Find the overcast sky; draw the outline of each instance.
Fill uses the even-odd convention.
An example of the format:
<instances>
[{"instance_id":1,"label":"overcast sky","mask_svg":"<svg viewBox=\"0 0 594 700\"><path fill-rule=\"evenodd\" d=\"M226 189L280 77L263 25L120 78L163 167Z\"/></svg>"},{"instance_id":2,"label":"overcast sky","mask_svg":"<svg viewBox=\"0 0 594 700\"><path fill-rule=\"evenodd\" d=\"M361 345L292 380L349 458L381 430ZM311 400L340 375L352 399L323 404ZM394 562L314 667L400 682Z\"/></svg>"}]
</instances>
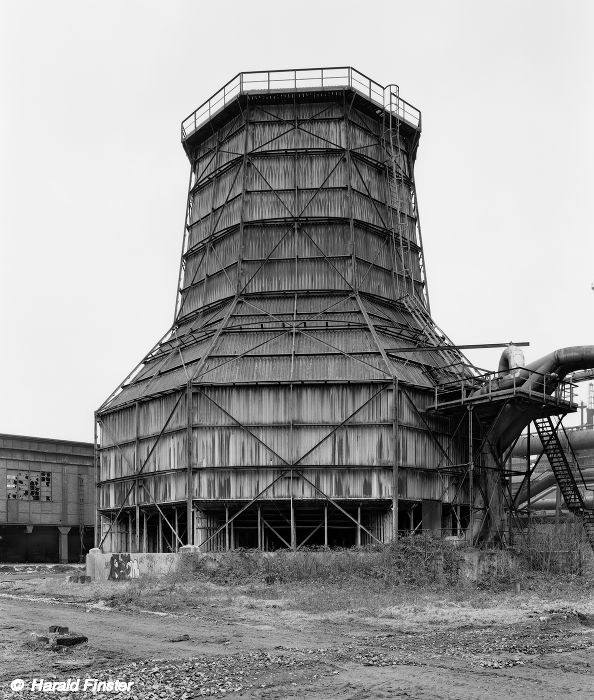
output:
<instances>
[{"instance_id":1,"label":"overcast sky","mask_svg":"<svg viewBox=\"0 0 594 700\"><path fill-rule=\"evenodd\" d=\"M398 83L403 97L423 111L423 126L416 175L433 318L457 343L528 341L527 362L566 345L594 343L594 240L594 3L589 1L407 2L235 1L220 3L170 1L112 2L0 0L0 365L1 369L0 432L91 441L94 411L170 325L173 316L189 167L179 142L179 125L182 119L239 71L350 64L380 83ZM479 366L496 369L500 350L468 353Z\"/></svg>"}]
</instances>

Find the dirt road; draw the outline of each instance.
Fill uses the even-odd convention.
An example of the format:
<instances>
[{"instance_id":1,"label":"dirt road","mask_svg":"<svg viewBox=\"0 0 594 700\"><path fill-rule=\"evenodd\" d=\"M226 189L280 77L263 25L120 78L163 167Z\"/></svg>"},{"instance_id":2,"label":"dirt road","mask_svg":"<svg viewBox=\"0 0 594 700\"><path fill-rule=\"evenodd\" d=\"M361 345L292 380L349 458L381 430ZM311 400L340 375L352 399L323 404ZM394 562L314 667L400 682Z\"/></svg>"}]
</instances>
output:
<instances>
[{"instance_id":1,"label":"dirt road","mask_svg":"<svg viewBox=\"0 0 594 700\"><path fill-rule=\"evenodd\" d=\"M281 589L276 596L258 598L256 594L207 585L182 612L165 612L172 597L163 592L163 605L144 611L124 598L120 606L136 607L135 612L110 607L109 591L121 584L74 586L64 584L65 574L39 579L33 576L21 581L5 576L0 582L0 697L85 697L190 698L210 695L243 698L470 698L591 698L594 694L594 608L587 598L567 605L557 600L535 608L536 600L519 597L505 606L474 608L437 603L388 609L385 615L368 615L365 610L344 609L325 613L303 611L289 603L289 590ZM90 677L105 680L112 678L133 682L130 693L59 692L52 694L27 692L33 677L54 681ZM60 653L31 644L31 632L45 631L51 624L63 624L88 636L89 643ZM15 677L25 680L25 691L14 693L8 685Z\"/></svg>"}]
</instances>

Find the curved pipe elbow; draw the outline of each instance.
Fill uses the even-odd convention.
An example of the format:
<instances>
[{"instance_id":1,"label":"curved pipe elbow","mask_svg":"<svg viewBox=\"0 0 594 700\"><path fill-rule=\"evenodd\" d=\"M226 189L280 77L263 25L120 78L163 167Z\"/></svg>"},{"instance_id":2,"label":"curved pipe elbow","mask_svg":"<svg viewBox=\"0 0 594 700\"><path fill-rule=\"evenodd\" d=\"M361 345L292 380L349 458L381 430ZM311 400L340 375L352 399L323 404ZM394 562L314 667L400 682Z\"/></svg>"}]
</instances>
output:
<instances>
[{"instance_id":1,"label":"curved pipe elbow","mask_svg":"<svg viewBox=\"0 0 594 700\"><path fill-rule=\"evenodd\" d=\"M524 367L525 363L524 353L523 353L522 349L510 343L505 349L502 354L499 362L498 373L502 374L511 372L514 368L520 368Z\"/></svg>"},{"instance_id":2,"label":"curved pipe elbow","mask_svg":"<svg viewBox=\"0 0 594 700\"><path fill-rule=\"evenodd\" d=\"M575 371L594 368L594 345L582 346L572 346L556 350L525 366L519 363L524 363L524 356L522 350L511 344L503 351L499 364L499 372L504 374L490 383L491 390L501 390L513 386L525 386L530 389L542 391L546 390L546 394L552 394L558 386L558 382L568 374ZM474 395L480 395L489 390L486 384L476 391ZM541 375L552 375L552 381L546 380L546 386Z\"/></svg>"},{"instance_id":3,"label":"curved pipe elbow","mask_svg":"<svg viewBox=\"0 0 594 700\"><path fill-rule=\"evenodd\" d=\"M490 391L509 389L513 386L551 396L564 377L574 371L594 368L594 345L587 346L573 346L559 349L522 368L491 381L475 391L473 395L477 397ZM493 443L501 455L509 447L530 421L539 416L538 412L528 410L524 407L509 405L504 410L499 424L492 434ZM503 366L509 361L502 356Z\"/></svg>"}]
</instances>

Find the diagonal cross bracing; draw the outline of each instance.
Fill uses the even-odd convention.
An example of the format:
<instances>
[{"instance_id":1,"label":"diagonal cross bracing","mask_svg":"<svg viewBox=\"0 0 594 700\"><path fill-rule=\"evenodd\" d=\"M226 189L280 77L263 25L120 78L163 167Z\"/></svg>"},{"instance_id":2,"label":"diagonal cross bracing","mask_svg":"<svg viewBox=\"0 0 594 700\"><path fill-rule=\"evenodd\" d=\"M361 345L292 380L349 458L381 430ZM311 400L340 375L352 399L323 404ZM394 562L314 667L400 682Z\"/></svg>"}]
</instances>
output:
<instances>
[{"instance_id":1,"label":"diagonal cross bracing","mask_svg":"<svg viewBox=\"0 0 594 700\"><path fill-rule=\"evenodd\" d=\"M434 358L402 357L387 352L386 338L415 342L419 335L414 319L398 302L406 274L394 228L387 219L393 202L384 193L386 176L382 115L364 109L361 94L339 90L310 98L296 93L289 99L249 93L228 106L232 118L220 114L183 144L191 162L175 321L165 338L145 357L146 365L129 377L118 400L101 406L115 430L114 441L102 449L115 451L120 441L132 446L125 425L130 400L142 405L142 420L148 423L136 432L136 443L151 444L174 489L176 467L188 477L185 497L177 484L177 494L187 499L189 541L194 500L200 500L200 484L219 479L215 465L230 459L230 469L267 472L271 457L305 484L310 483L301 470L318 463L329 470L342 468L338 455L349 449L349 440L361 441L360 455L384 465L391 440L384 415L388 401L379 400L367 411L362 410L395 381L429 388L442 369ZM409 197L415 181L402 159L412 152L413 140L408 132L395 145L401 152L390 175L407 185L398 196ZM263 424L247 419L248 401L261 401L265 390L277 397L284 418L264 413ZM158 397L177 392L186 396L184 419L172 410L169 397L159 408ZM409 240L404 242L410 270L418 276L419 264L410 264L423 250ZM321 490L312 483L313 492L342 510L332 486ZM313 400L319 402L316 422L298 418ZM254 440L260 445L246 448L258 463L236 461L236 455ZM231 452L215 453L216 439L233 440ZM368 448L375 429L379 443L385 438L387 447ZM151 494L160 503L159 482L153 482ZM346 461L345 465L360 470L366 466ZM203 413L217 417L209 427ZM432 440L427 422L415 431L426 431ZM158 433L157 421L166 426Z\"/></svg>"}]
</instances>

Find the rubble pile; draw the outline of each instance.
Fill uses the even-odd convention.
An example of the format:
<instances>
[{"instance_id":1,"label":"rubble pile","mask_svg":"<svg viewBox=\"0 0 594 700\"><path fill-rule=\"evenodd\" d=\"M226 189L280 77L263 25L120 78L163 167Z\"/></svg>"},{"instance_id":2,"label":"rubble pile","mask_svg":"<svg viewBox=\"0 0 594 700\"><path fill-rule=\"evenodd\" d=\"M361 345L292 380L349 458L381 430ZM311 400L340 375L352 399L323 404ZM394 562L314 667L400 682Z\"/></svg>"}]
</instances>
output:
<instances>
[{"instance_id":1,"label":"rubble pile","mask_svg":"<svg viewBox=\"0 0 594 700\"><path fill-rule=\"evenodd\" d=\"M590 648L594 646L594 637L582 634L582 627L594 626L593 618L576 610L554 609L543 614L536 611L529 616L530 621L517 625L467 625L414 632L409 630L372 637L363 637L355 644L346 645L336 651L336 658L345 661L355 660L367 666L423 665L423 659L458 658L483 667L500 668L524 665L533 657Z\"/></svg>"},{"instance_id":2,"label":"rubble pile","mask_svg":"<svg viewBox=\"0 0 594 700\"><path fill-rule=\"evenodd\" d=\"M30 634L32 638L30 642L31 646L46 646L50 649L54 649L58 650L88 642L88 638L80 633L76 632L70 632L67 626L51 625L48 633L40 633L34 632Z\"/></svg>"},{"instance_id":3,"label":"rubble pile","mask_svg":"<svg viewBox=\"0 0 594 700\"><path fill-rule=\"evenodd\" d=\"M273 654L266 652L254 652L220 656L202 656L194 658L174 660L169 659L146 662L136 662L112 669L102 669L101 678L117 680L134 682L129 696L130 700L189 700L193 698L212 696L222 696L252 689L265 689L270 682L270 676L278 672L301 671L312 663L302 654L295 655L285 653ZM114 698L113 694L99 693L92 696L97 700L104 698Z\"/></svg>"}]
</instances>

